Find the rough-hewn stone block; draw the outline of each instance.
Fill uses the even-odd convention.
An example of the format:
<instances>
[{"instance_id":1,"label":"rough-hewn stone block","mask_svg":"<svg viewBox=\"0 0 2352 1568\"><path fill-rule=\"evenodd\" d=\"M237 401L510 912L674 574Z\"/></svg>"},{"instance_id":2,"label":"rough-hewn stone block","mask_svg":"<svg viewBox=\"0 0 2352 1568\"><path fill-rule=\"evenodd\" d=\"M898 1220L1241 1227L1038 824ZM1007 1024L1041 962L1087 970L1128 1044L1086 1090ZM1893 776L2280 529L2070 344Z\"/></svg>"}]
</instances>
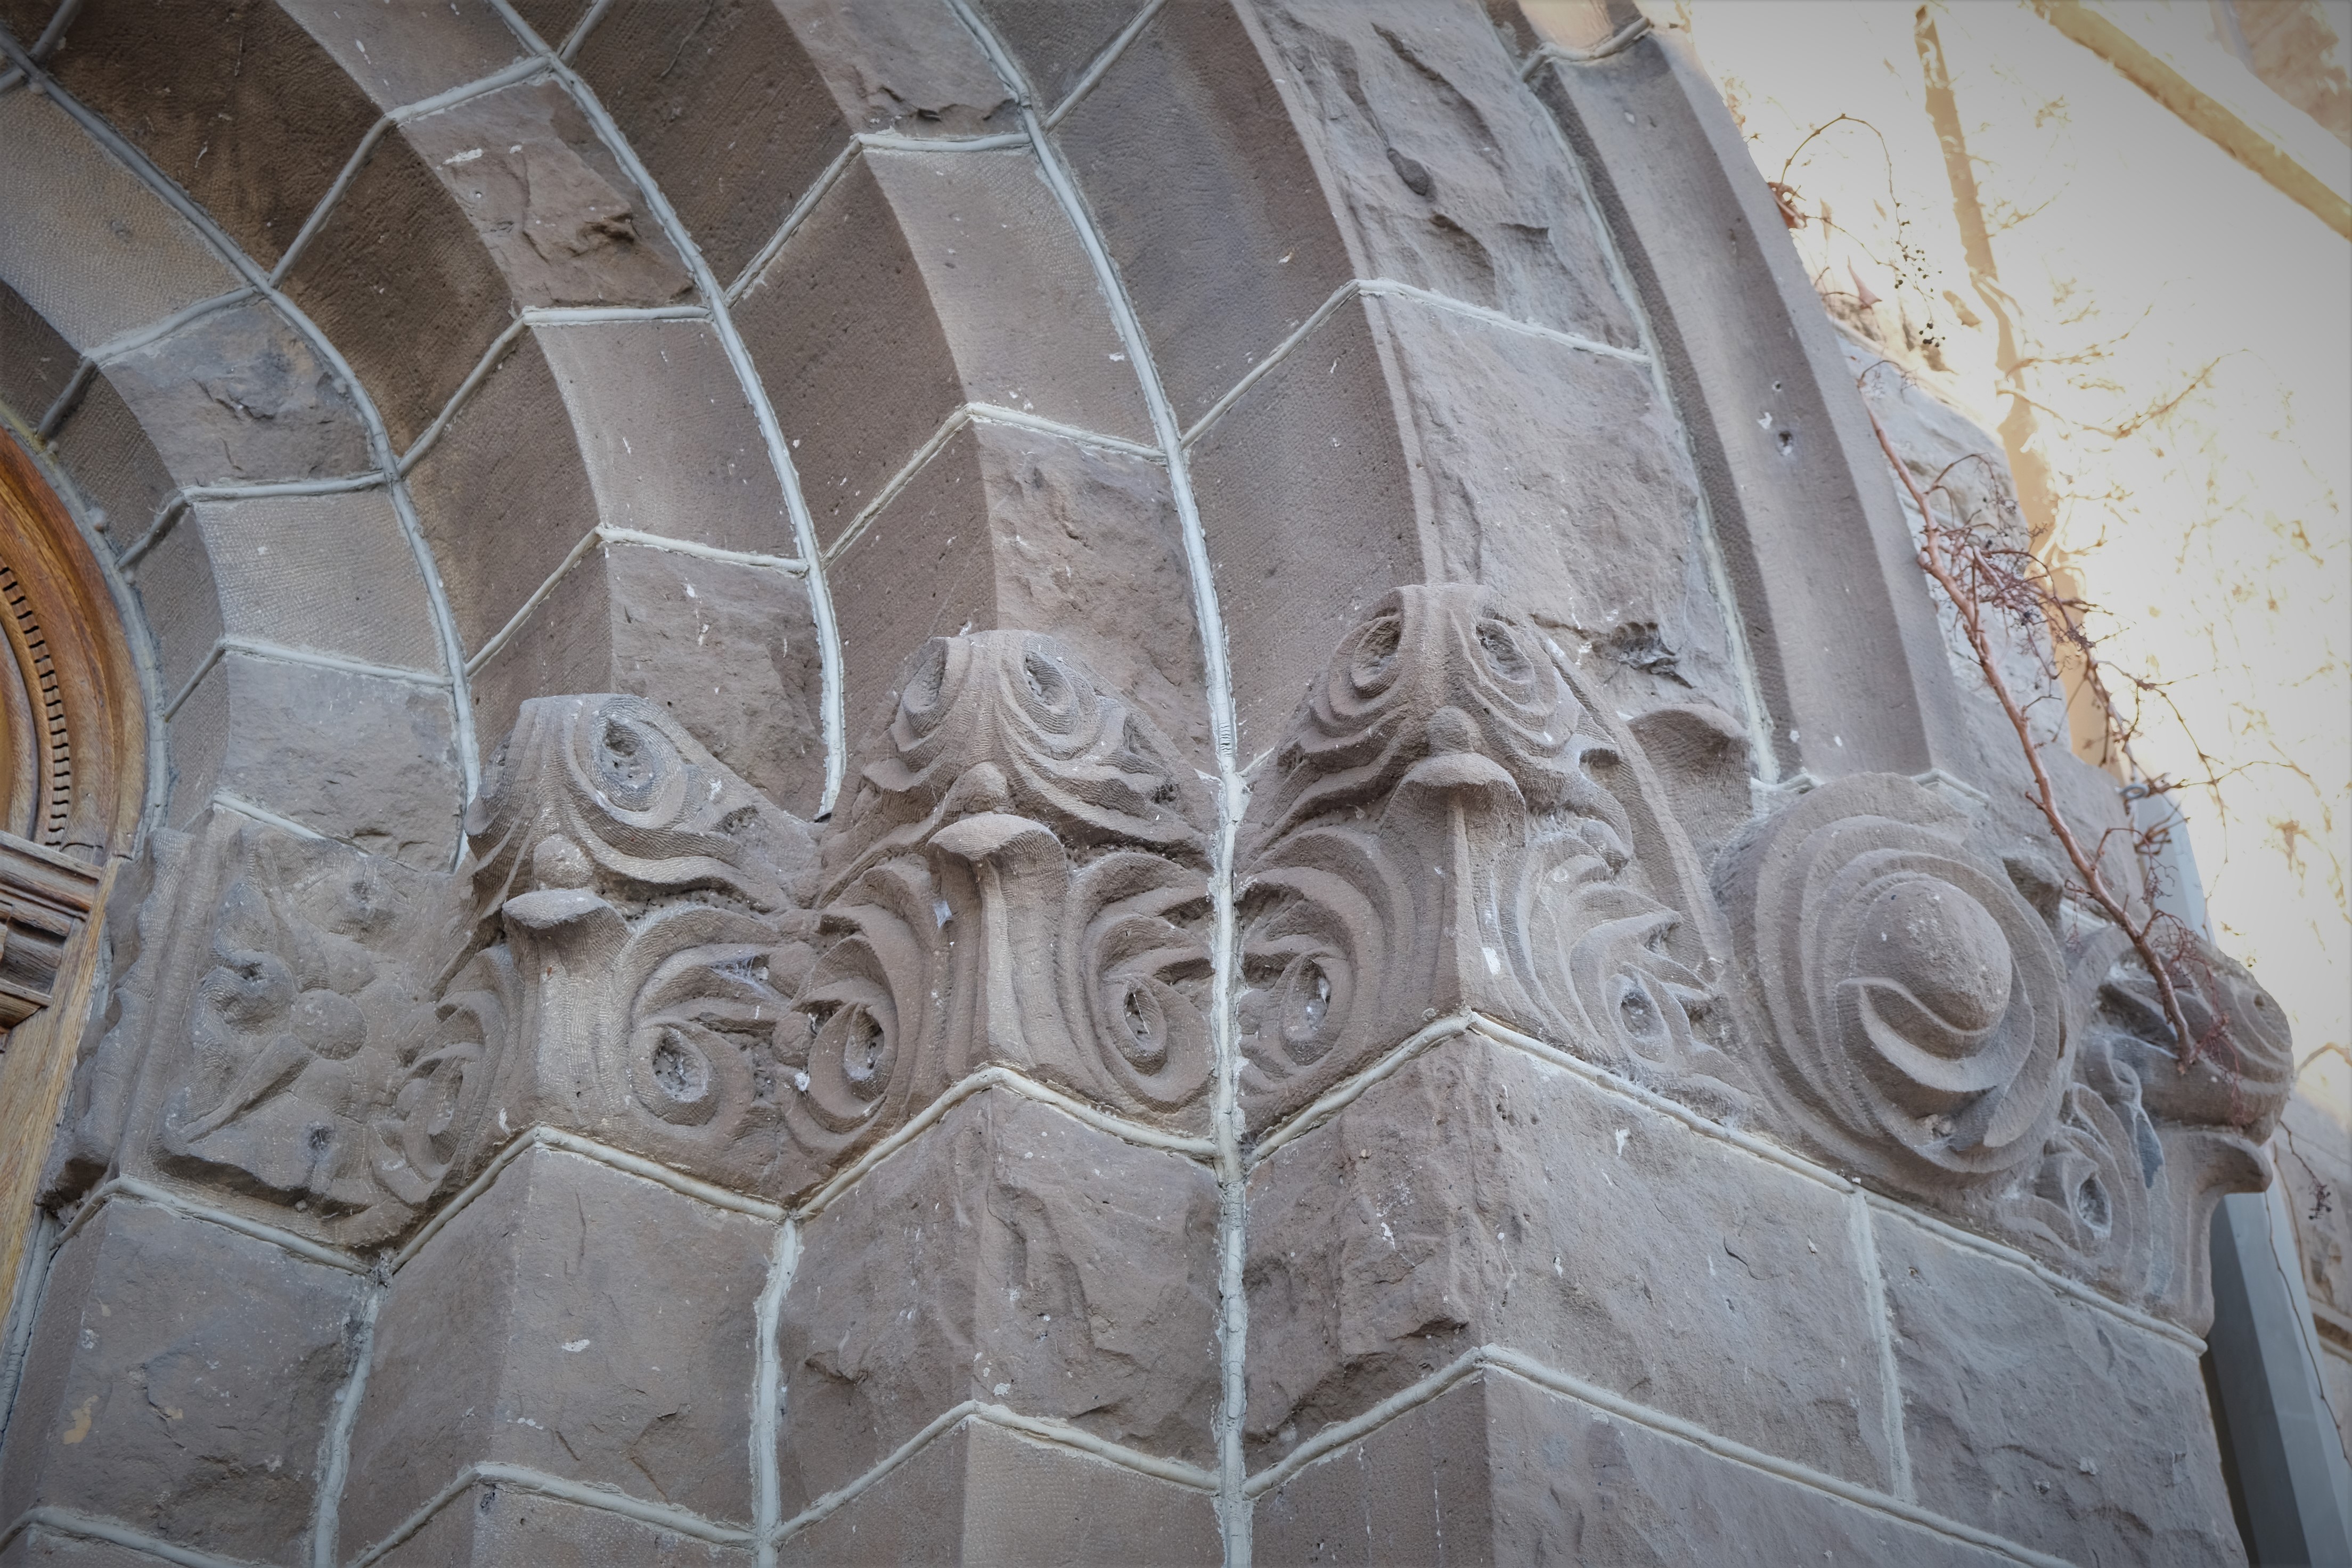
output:
<instances>
[{"instance_id":1,"label":"rough-hewn stone block","mask_svg":"<svg viewBox=\"0 0 2352 1568\"><path fill-rule=\"evenodd\" d=\"M968 28L947 5L936 1L879 7L852 0L780 0L780 5L846 118L866 131L888 131L910 136L974 136L1019 130L1012 97Z\"/></svg>"},{"instance_id":2,"label":"rough-hewn stone block","mask_svg":"<svg viewBox=\"0 0 2352 1568\"><path fill-rule=\"evenodd\" d=\"M364 1279L296 1258L272 1244L142 1204L111 1202L68 1241L54 1263L0 1463L0 1512L11 1521L42 1504L108 1519L195 1550L284 1564L307 1558L323 1437L349 1371Z\"/></svg>"},{"instance_id":3,"label":"rough-hewn stone block","mask_svg":"<svg viewBox=\"0 0 2352 1568\"><path fill-rule=\"evenodd\" d=\"M1163 468L1145 458L1017 426L979 422L957 432L864 527L827 572L843 647L848 730L853 742L890 719L904 662L929 637L993 628L1048 630L1082 655L1115 689L1131 697L1204 770L1213 768L1200 651L1177 520Z\"/></svg>"},{"instance_id":4,"label":"rough-hewn stone block","mask_svg":"<svg viewBox=\"0 0 2352 1568\"><path fill-rule=\"evenodd\" d=\"M105 374L152 436L170 471L184 483L248 483L344 476L375 467L368 438L348 393L303 338L269 304L250 301L209 311L156 342L108 360Z\"/></svg>"},{"instance_id":5,"label":"rough-hewn stone block","mask_svg":"<svg viewBox=\"0 0 2352 1568\"><path fill-rule=\"evenodd\" d=\"M1465 1036L1433 1049L1259 1166L1252 1177L1249 1268L1252 1313L1249 1439L1267 1460L1484 1343L1504 1343L1560 1370L1764 1449L1867 1485L1885 1485L1890 1468L1879 1355L1845 1195L1518 1052Z\"/></svg>"},{"instance_id":6,"label":"rough-hewn stone block","mask_svg":"<svg viewBox=\"0 0 2352 1568\"><path fill-rule=\"evenodd\" d=\"M101 373L91 376L54 440L53 450L74 481L90 519L118 552L147 536L176 482L131 409Z\"/></svg>"},{"instance_id":7,"label":"rough-hewn stone block","mask_svg":"<svg viewBox=\"0 0 2352 1568\"><path fill-rule=\"evenodd\" d=\"M286 12L313 36L379 108L389 110L480 79L520 58L522 46L487 0L394 0L357 8L331 0L279 0Z\"/></svg>"},{"instance_id":8,"label":"rough-hewn stone block","mask_svg":"<svg viewBox=\"0 0 2352 1568\"><path fill-rule=\"evenodd\" d=\"M1141 7L1137 0L976 0L974 7L1017 64L1043 112L1059 106L1088 68Z\"/></svg>"},{"instance_id":9,"label":"rough-hewn stone block","mask_svg":"<svg viewBox=\"0 0 2352 1568\"><path fill-rule=\"evenodd\" d=\"M778 226L786 212L847 141L847 129L824 81L773 0L725 0L708 7L683 8L657 0L623 0L600 19L577 53L576 63L687 226L722 284L731 279Z\"/></svg>"},{"instance_id":10,"label":"rough-hewn stone block","mask_svg":"<svg viewBox=\"0 0 2352 1568\"><path fill-rule=\"evenodd\" d=\"M943 1412L970 1398L1071 1422L1112 1441L1202 1466L1214 1462L1209 1420L1216 1401L1216 1187L1207 1168L1181 1156L1137 1147L1017 1095L991 1089L968 1101L861 1179L806 1226L781 1331L788 1417L781 1458L787 1513L855 1479Z\"/></svg>"},{"instance_id":11,"label":"rough-hewn stone block","mask_svg":"<svg viewBox=\"0 0 2352 1568\"><path fill-rule=\"evenodd\" d=\"M1272 1567L1313 1563L1559 1563L1758 1565L1815 1563L1903 1563L1916 1568L1988 1568L2011 1558L1743 1464L1501 1372L1473 1377L1311 1465L1258 1500L1254 1518L1254 1560Z\"/></svg>"},{"instance_id":12,"label":"rough-hewn stone block","mask_svg":"<svg viewBox=\"0 0 2352 1568\"><path fill-rule=\"evenodd\" d=\"M1032 1441L984 1421L969 1420L937 1437L868 1489L829 1516L785 1539L779 1562L792 1565L896 1564L910 1563L1024 1563L1079 1568L1093 1564L1209 1564L1223 1560L1213 1497L1068 1449Z\"/></svg>"},{"instance_id":13,"label":"rough-hewn stone block","mask_svg":"<svg viewBox=\"0 0 2352 1568\"><path fill-rule=\"evenodd\" d=\"M205 209L246 252L268 265L281 256L378 115L364 93L299 24L270 2L227 8L141 4L139 0L97 0L78 9L50 62L62 85L97 110Z\"/></svg>"},{"instance_id":14,"label":"rough-hewn stone block","mask_svg":"<svg viewBox=\"0 0 2352 1568\"><path fill-rule=\"evenodd\" d=\"M415 556L387 494L373 490L311 497L259 497L197 504L174 528L202 533L217 592L222 629L229 636L334 654L387 667L439 673L445 668L442 645Z\"/></svg>"},{"instance_id":15,"label":"rough-hewn stone block","mask_svg":"<svg viewBox=\"0 0 2352 1568\"><path fill-rule=\"evenodd\" d=\"M2186 1348L2054 1291L2024 1268L1945 1240L1901 1218L1874 1215L1891 1313L1911 1468L1922 1503L2073 1561L2230 1564L2242 1560L2197 1355Z\"/></svg>"},{"instance_id":16,"label":"rough-hewn stone block","mask_svg":"<svg viewBox=\"0 0 2352 1568\"><path fill-rule=\"evenodd\" d=\"M1277 88L1240 18L1223 3L1170 5L1158 16L1056 132L1142 322L1180 423L1189 425L1316 309L1353 270L1321 186Z\"/></svg>"},{"instance_id":17,"label":"rough-hewn stone block","mask_svg":"<svg viewBox=\"0 0 2352 1568\"><path fill-rule=\"evenodd\" d=\"M537 1150L524 1153L396 1274L375 1328L372 1370L352 1440L351 1477L341 1512L341 1549L348 1553L383 1537L471 1463L496 1460L619 1489L726 1522L748 1523L751 1508L749 1405L754 1373L754 1304L766 1279L774 1228L572 1154Z\"/></svg>"}]
</instances>

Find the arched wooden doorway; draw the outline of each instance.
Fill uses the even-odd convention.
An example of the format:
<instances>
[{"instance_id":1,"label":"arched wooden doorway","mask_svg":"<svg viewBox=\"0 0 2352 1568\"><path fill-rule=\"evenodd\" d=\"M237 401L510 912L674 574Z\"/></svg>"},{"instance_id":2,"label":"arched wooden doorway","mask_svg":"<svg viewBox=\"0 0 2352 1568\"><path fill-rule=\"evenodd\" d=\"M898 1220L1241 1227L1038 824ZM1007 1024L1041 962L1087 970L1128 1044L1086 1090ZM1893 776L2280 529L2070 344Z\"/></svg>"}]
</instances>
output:
<instances>
[{"instance_id":1,"label":"arched wooden doorway","mask_svg":"<svg viewBox=\"0 0 2352 1568\"><path fill-rule=\"evenodd\" d=\"M37 1182L72 1068L81 1021L87 1016L102 904L114 870L133 847L144 790L145 733L137 675L106 580L64 505L16 441L0 433L0 1320L14 1296Z\"/></svg>"}]
</instances>

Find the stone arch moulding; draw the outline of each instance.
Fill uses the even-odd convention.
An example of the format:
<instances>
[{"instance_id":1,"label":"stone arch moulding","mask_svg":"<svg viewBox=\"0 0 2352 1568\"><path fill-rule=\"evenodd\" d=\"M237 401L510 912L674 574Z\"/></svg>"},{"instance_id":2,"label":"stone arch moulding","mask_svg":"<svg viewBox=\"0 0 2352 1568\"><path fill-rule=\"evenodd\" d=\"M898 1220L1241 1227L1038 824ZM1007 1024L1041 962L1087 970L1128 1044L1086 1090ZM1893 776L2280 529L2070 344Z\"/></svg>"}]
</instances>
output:
<instances>
[{"instance_id":1,"label":"stone arch moulding","mask_svg":"<svg viewBox=\"0 0 2352 1568\"><path fill-rule=\"evenodd\" d=\"M0 794L7 813L0 821L0 1317L12 1300L38 1178L89 1005L100 915L107 886L139 833L147 769L145 721L138 672L101 569L63 503L14 439L0 435Z\"/></svg>"}]
</instances>

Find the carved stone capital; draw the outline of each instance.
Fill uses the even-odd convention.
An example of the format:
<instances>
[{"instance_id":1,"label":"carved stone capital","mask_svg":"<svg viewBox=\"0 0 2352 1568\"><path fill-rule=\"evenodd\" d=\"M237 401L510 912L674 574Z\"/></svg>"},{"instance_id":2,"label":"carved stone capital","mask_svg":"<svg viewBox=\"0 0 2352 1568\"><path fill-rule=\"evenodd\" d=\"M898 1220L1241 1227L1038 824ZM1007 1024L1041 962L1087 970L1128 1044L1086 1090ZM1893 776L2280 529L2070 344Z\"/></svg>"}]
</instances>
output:
<instances>
[{"instance_id":1,"label":"carved stone capital","mask_svg":"<svg viewBox=\"0 0 2352 1568\"><path fill-rule=\"evenodd\" d=\"M1293 723L1241 852L1243 1097L1254 1127L1280 1119L1439 1016L1471 1008L1559 1042L1594 1060L1719 1105L1738 1101L1740 1073L1721 1049L1708 909L1687 846L1661 808L1633 740L1580 689L1568 663L1535 628L1475 585L1397 589L1345 640Z\"/></svg>"},{"instance_id":2,"label":"carved stone capital","mask_svg":"<svg viewBox=\"0 0 2352 1568\"><path fill-rule=\"evenodd\" d=\"M1998 867L1968 847L1965 817L1935 794L1896 775L1864 774L1816 788L1727 851L1717 868L1738 942L1741 999L1772 1102L1796 1132L1843 1165L1902 1189L1922 1193L1988 1177L2037 1156L2053 1129L2073 1069L2074 1040L2067 1027L2063 966L2051 929Z\"/></svg>"}]
</instances>

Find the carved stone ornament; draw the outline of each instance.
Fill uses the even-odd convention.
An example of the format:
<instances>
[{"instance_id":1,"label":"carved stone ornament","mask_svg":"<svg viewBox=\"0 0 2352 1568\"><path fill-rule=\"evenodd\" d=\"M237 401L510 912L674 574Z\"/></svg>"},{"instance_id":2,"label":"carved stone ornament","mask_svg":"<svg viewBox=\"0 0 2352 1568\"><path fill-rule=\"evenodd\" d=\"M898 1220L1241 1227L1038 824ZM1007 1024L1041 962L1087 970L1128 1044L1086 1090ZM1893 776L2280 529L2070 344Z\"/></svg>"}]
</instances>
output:
<instances>
[{"instance_id":1,"label":"carved stone ornament","mask_svg":"<svg viewBox=\"0 0 2352 1568\"><path fill-rule=\"evenodd\" d=\"M1154 726L1050 637L1002 630L929 641L912 659L894 719L867 750L845 824L826 839L818 953L796 990L803 1032L780 1045L797 1090L785 1100L796 1170L813 1181L977 1068L999 1062L1122 1113L1195 1128L1206 1125L1210 797Z\"/></svg>"},{"instance_id":2,"label":"carved stone ornament","mask_svg":"<svg viewBox=\"0 0 2352 1568\"><path fill-rule=\"evenodd\" d=\"M1797 1132L1848 1168L1908 1189L1927 1191L1990 1176L2039 1156L2055 1124L2072 1077L2075 1044L2066 1026L2064 969L2051 929L2003 873L1966 846L1967 818L1936 795L1899 776L1865 773L1813 789L1727 854L1717 868L1738 945L1741 994L1773 1103Z\"/></svg>"},{"instance_id":3,"label":"carved stone ornament","mask_svg":"<svg viewBox=\"0 0 2352 1568\"><path fill-rule=\"evenodd\" d=\"M2283 1010L2244 969L2192 932L2159 925L2157 938L2178 952L2182 1006L2199 1040L2195 1061L2186 1068L2147 970L2122 931L2101 924L2070 943L2069 1001L2079 1036L2075 1077L2040 1161L2020 1168L1996 1188L1970 1195L1967 1208L1979 1222L2125 1299L2141 1300L2201 1331L2210 1314L2209 1230L2214 1207L2227 1193L2261 1190L2270 1178L2263 1146L2293 1088L2293 1055Z\"/></svg>"},{"instance_id":4,"label":"carved stone ornament","mask_svg":"<svg viewBox=\"0 0 2352 1568\"><path fill-rule=\"evenodd\" d=\"M1583 689L1560 652L1484 588L1455 584L1397 589L1345 641L1294 721L1242 851L1244 1102L1253 1127L1279 1120L1439 1016L1471 1008L1561 1044L1588 1058L1722 1110L1743 1102L1745 1076L1719 1047L1727 1024L1716 990L1712 915L1689 848L1663 811L1633 742Z\"/></svg>"}]
</instances>

